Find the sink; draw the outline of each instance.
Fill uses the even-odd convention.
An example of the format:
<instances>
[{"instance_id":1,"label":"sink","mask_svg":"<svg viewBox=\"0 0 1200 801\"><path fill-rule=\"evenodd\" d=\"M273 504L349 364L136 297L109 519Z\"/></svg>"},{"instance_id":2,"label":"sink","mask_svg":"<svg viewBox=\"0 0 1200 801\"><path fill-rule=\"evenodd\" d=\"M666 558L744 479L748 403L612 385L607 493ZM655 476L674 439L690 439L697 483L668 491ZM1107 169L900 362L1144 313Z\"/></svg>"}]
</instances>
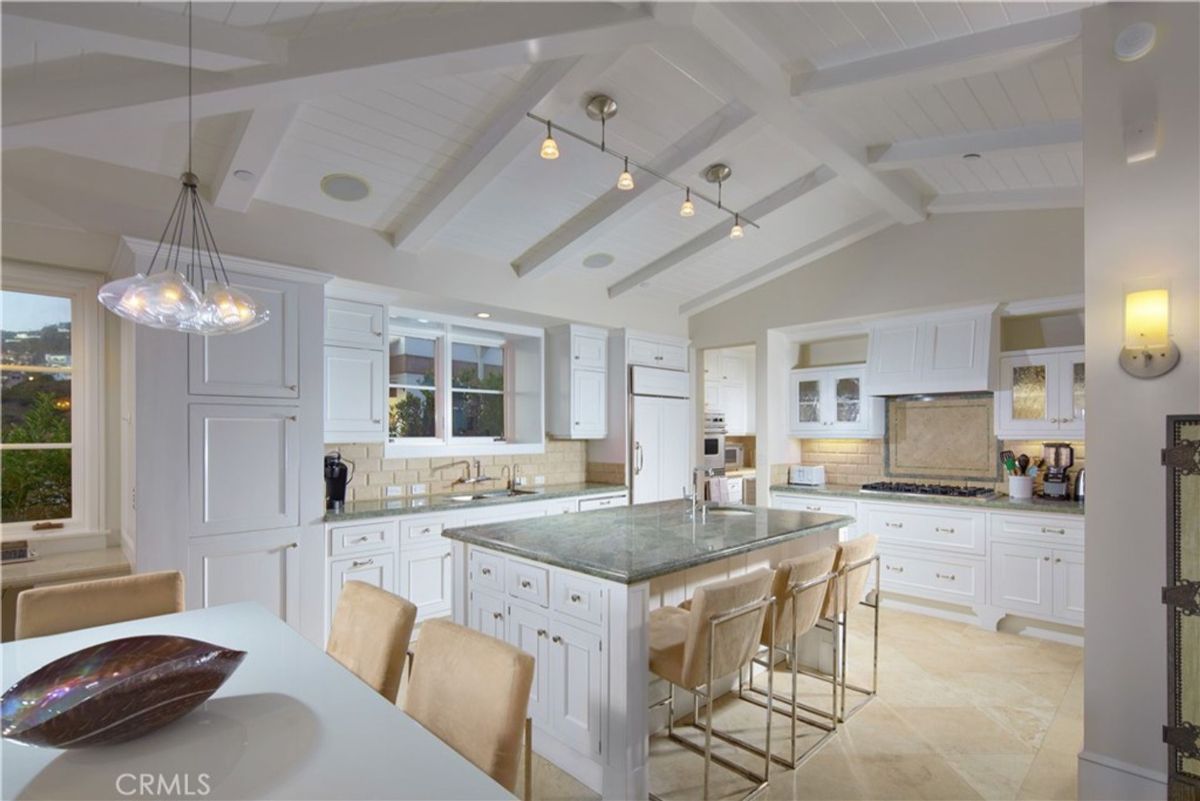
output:
<instances>
[{"instance_id":1,"label":"sink","mask_svg":"<svg viewBox=\"0 0 1200 801\"><path fill-rule=\"evenodd\" d=\"M755 510L735 507L709 507L707 511L707 516L714 517L753 516L756 514Z\"/></svg>"},{"instance_id":2,"label":"sink","mask_svg":"<svg viewBox=\"0 0 1200 801\"><path fill-rule=\"evenodd\" d=\"M458 502L465 502L479 500L524 496L538 494L534 491L530 490L503 489L505 490L492 490L471 494L450 495L449 499Z\"/></svg>"}]
</instances>

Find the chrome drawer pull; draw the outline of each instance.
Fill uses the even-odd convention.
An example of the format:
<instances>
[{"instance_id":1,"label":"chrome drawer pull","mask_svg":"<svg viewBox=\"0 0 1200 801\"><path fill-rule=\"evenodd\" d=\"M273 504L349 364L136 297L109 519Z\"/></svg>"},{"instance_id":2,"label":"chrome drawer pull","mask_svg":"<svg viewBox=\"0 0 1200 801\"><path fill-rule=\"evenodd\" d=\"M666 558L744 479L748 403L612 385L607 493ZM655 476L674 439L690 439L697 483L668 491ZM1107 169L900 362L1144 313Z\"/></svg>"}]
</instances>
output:
<instances>
[{"instance_id":1,"label":"chrome drawer pull","mask_svg":"<svg viewBox=\"0 0 1200 801\"><path fill-rule=\"evenodd\" d=\"M531 589L533 585L532 582L526 579L522 579L520 582L521 589Z\"/></svg>"},{"instance_id":2,"label":"chrome drawer pull","mask_svg":"<svg viewBox=\"0 0 1200 801\"><path fill-rule=\"evenodd\" d=\"M360 561L357 560L352 562L352 568L355 568L373 565L373 558Z\"/></svg>"},{"instance_id":3,"label":"chrome drawer pull","mask_svg":"<svg viewBox=\"0 0 1200 801\"><path fill-rule=\"evenodd\" d=\"M1050 528L1044 526L1040 528L1042 533L1051 534L1051 533L1056 534L1065 535L1066 533L1065 528Z\"/></svg>"},{"instance_id":4,"label":"chrome drawer pull","mask_svg":"<svg viewBox=\"0 0 1200 801\"><path fill-rule=\"evenodd\" d=\"M904 572L904 567L900 566L901 567L897 567L890 565L885 565L886 570L900 573Z\"/></svg>"},{"instance_id":5,"label":"chrome drawer pull","mask_svg":"<svg viewBox=\"0 0 1200 801\"><path fill-rule=\"evenodd\" d=\"M354 543L361 543L366 542L370 539L367 535L363 535L358 537L353 540Z\"/></svg>"},{"instance_id":6,"label":"chrome drawer pull","mask_svg":"<svg viewBox=\"0 0 1200 801\"><path fill-rule=\"evenodd\" d=\"M885 526L893 528L903 528L904 523L898 522L885 521Z\"/></svg>"},{"instance_id":7,"label":"chrome drawer pull","mask_svg":"<svg viewBox=\"0 0 1200 801\"><path fill-rule=\"evenodd\" d=\"M935 576L940 579L944 579L953 581L957 579L954 574L947 574L935 573Z\"/></svg>"},{"instance_id":8,"label":"chrome drawer pull","mask_svg":"<svg viewBox=\"0 0 1200 801\"><path fill-rule=\"evenodd\" d=\"M582 598L580 594L576 593L572 593L570 596L570 601L573 603L577 603L581 602Z\"/></svg>"},{"instance_id":9,"label":"chrome drawer pull","mask_svg":"<svg viewBox=\"0 0 1200 801\"><path fill-rule=\"evenodd\" d=\"M503 614L500 612L494 612L493 614L493 618L497 620L499 620L503 618Z\"/></svg>"},{"instance_id":10,"label":"chrome drawer pull","mask_svg":"<svg viewBox=\"0 0 1200 801\"><path fill-rule=\"evenodd\" d=\"M431 528L430 527L426 527L421 530L422 535L423 534L427 534L431 532Z\"/></svg>"},{"instance_id":11,"label":"chrome drawer pull","mask_svg":"<svg viewBox=\"0 0 1200 801\"><path fill-rule=\"evenodd\" d=\"M820 512L821 508L818 506L807 506L804 508L808 511L816 512Z\"/></svg>"},{"instance_id":12,"label":"chrome drawer pull","mask_svg":"<svg viewBox=\"0 0 1200 801\"><path fill-rule=\"evenodd\" d=\"M560 644L563 642L561 636L557 635L555 635L551 638L553 643Z\"/></svg>"},{"instance_id":13,"label":"chrome drawer pull","mask_svg":"<svg viewBox=\"0 0 1200 801\"><path fill-rule=\"evenodd\" d=\"M953 528L935 527L935 532L952 534L955 533L955 529Z\"/></svg>"},{"instance_id":14,"label":"chrome drawer pull","mask_svg":"<svg viewBox=\"0 0 1200 801\"><path fill-rule=\"evenodd\" d=\"M1062 562L1062 558L1055 558L1054 561L1057 564Z\"/></svg>"},{"instance_id":15,"label":"chrome drawer pull","mask_svg":"<svg viewBox=\"0 0 1200 801\"><path fill-rule=\"evenodd\" d=\"M481 575L488 576L492 574L491 568L487 567L481 567Z\"/></svg>"},{"instance_id":16,"label":"chrome drawer pull","mask_svg":"<svg viewBox=\"0 0 1200 801\"><path fill-rule=\"evenodd\" d=\"M541 638L545 638L548 633L546 629L537 629L537 636Z\"/></svg>"},{"instance_id":17,"label":"chrome drawer pull","mask_svg":"<svg viewBox=\"0 0 1200 801\"><path fill-rule=\"evenodd\" d=\"M1043 556L1043 561L1048 562L1050 561L1050 556Z\"/></svg>"}]
</instances>

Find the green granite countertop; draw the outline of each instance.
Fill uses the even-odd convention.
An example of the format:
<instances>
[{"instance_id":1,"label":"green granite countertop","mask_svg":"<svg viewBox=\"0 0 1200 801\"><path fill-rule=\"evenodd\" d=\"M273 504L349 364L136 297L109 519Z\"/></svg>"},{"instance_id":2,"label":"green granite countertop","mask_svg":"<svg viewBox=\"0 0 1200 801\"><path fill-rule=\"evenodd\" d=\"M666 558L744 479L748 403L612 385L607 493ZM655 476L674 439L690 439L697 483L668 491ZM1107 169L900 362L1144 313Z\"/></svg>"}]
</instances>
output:
<instances>
[{"instance_id":1,"label":"green granite countertop","mask_svg":"<svg viewBox=\"0 0 1200 801\"><path fill-rule=\"evenodd\" d=\"M691 502L677 500L592 511L580 514L448 529L443 536L470 544L621 583L630 584L847 525L852 517L745 506L723 508L742 510L742 514L717 515L710 509L706 522L690 519Z\"/></svg>"},{"instance_id":2,"label":"green granite countertop","mask_svg":"<svg viewBox=\"0 0 1200 801\"><path fill-rule=\"evenodd\" d=\"M981 507L985 509L999 511L1015 511L1083 515L1086 507L1082 502L1055 500L1038 497L1022 500L1014 499L1007 495L999 494L992 498L968 498L937 496L920 496L886 493L863 493L856 485L826 485L813 487L783 484L770 486L771 492L808 496L836 496L871 502L894 502L965 507Z\"/></svg>"},{"instance_id":3,"label":"green granite countertop","mask_svg":"<svg viewBox=\"0 0 1200 801\"><path fill-rule=\"evenodd\" d=\"M348 502L341 511L327 511L324 516L325 523L334 523L357 519L416 514L424 514L477 508L482 507L581 496L615 494L628 491L625 486L599 483L573 483L530 488L526 494L509 497L486 498L467 501L451 500L456 495L485 492L490 490L473 490L466 486L459 492L449 494L391 498Z\"/></svg>"}]
</instances>

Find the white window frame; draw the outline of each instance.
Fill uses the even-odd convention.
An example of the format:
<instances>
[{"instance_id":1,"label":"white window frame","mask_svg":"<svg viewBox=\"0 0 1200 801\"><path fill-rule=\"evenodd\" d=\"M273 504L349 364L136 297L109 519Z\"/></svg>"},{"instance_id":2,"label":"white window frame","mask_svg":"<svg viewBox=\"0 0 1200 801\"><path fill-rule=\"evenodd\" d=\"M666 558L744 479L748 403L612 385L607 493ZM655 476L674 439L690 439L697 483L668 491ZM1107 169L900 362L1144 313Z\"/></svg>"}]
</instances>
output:
<instances>
[{"instance_id":1,"label":"white window frame","mask_svg":"<svg viewBox=\"0 0 1200 801\"><path fill-rule=\"evenodd\" d=\"M409 447L409 446L428 447L444 444L446 425L444 395L445 373L442 354L447 350L445 332L431 329L408 329L389 326L387 332L386 368L388 372L385 387L385 408L388 414L387 445ZM435 409L435 435L431 437L390 437L390 390L395 387L410 389L413 385L396 384L391 382L390 359L391 340L393 336L413 337L433 340L435 368L434 385L423 389L432 389L434 393Z\"/></svg>"},{"instance_id":2,"label":"white window frame","mask_svg":"<svg viewBox=\"0 0 1200 801\"><path fill-rule=\"evenodd\" d=\"M513 397L511 388L513 380L512 352L508 341L499 337L493 338L450 333L446 338L446 387L449 393L446 405L446 440L452 444L475 444L502 445L507 444L513 423ZM498 439L493 437L457 436L453 433L453 397L455 392L481 394L499 394L502 400L504 420L504 436ZM504 389L500 391L453 387L453 344L463 344L484 347L498 347L502 352L502 369L504 376Z\"/></svg>"},{"instance_id":3,"label":"white window frame","mask_svg":"<svg viewBox=\"0 0 1200 801\"><path fill-rule=\"evenodd\" d=\"M66 519L1 524L0 535L5 539L46 539L102 533L105 510L101 479L104 460L104 398L101 388L104 365L104 327L97 293L103 281L101 276L58 267L6 260L0 278L0 288L11 291L53 295L68 298L72 305L71 359L72 395L71 424L72 478L72 517ZM34 525L47 522L62 525L34 531Z\"/></svg>"}]
</instances>

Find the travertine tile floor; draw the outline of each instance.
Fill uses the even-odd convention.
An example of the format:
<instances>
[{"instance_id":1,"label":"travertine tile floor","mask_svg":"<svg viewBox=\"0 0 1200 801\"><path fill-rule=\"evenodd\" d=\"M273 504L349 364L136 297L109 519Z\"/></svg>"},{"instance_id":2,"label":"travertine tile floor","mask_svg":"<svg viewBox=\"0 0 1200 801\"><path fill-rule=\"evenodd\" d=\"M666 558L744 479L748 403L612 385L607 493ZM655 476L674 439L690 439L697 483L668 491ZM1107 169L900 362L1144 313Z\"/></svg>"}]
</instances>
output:
<instances>
[{"instance_id":1,"label":"travertine tile floor","mask_svg":"<svg viewBox=\"0 0 1200 801\"><path fill-rule=\"evenodd\" d=\"M839 733L795 772L772 766L768 799L1075 799L1076 756L1082 741L1082 649L1011 634L987 632L974 627L888 609L884 602L880 641L880 692L878 698L841 728ZM651 740L651 788L657 794L672 800L701 798L701 759L661 736ZM540 799L593 799L595 794L535 755L534 797ZM717 724L753 741L763 728L763 711L727 696L718 707ZM870 613L864 607L851 621L850 680L866 685L870 680ZM711 798L739 798L750 786L745 780L713 766ZM776 714L773 735L775 752L785 753L787 718ZM802 689L810 702L825 701L828 691L813 681ZM721 744L718 749L755 769L762 765ZM787 686L789 674L776 672L778 686ZM686 735L702 743L701 732L685 728Z\"/></svg>"}]
</instances>

